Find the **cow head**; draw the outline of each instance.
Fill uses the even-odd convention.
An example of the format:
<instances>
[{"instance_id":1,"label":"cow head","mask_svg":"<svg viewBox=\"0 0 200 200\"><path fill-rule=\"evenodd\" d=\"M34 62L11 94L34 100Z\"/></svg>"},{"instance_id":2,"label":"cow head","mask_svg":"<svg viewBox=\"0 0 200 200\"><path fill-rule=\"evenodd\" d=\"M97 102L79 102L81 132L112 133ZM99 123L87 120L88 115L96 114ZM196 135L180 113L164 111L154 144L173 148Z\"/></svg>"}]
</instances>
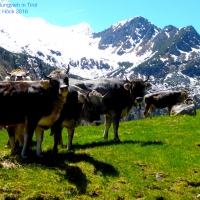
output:
<instances>
[{"instance_id":1,"label":"cow head","mask_svg":"<svg viewBox=\"0 0 200 200\"><path fill-rule=\"evenodd\" d=\"M127 83L124 84L124 87L125 89L130 91L130 95L133 102L134 102L134 106L140 105L142 103L145 90L150 88L152 85L146 81L150 80L149 79L149 76L145 81L141 79L138 79L134 78L129 81L130 80L126 79Z\"/></svg>"},{"instance_id":2,"label":"cow head","mask_svg":"<svg viewBox=\"0 0 200 200\"><path fill-rule=\"evenodd\" d=\"M187 90L184 89L180 90L181 94L179 98L179 102L183 102L187 99L190 94L191 93Z\"/></svg>"},{"instance_id":3,"label":"cow head","mask_svg":"<svg viewBox=\"0 0 200 200\"><path fill-rule=\"evenodd\" d=\"M23 81L27 80L25 81L29 80L27 81L31 80L29 76L29 72L25 72L25 70L21 69L16 69L12 70L10 73L7 71L6 70L7 76L5 79L8 81Z\"/></svg>"},{"instance_id":4,"label":"cow head","mask_svg":"<svg viewBox=\"0 0 200 200\"><path fill-rule=\"evenodd\" d=\"M191 98L187 98L184 102L186 104L190 105L195 103L195 100Z\"/></svg>"},{"instance_id":5,"label":"cow head","mask_svg":"<svg viewBox=\"0 0 200 200\"><path fill-rule=\"evenodd\" d=\"M86 96L79 92L78 93L79 102L83 103L82 109L83 117L84 115L84 120L90 123L91 123L96 126L101 124L100 113L100 111L103 105L102 102L103 100L106 95L102 96L101 94L94 90L93 91L87 94L87 96Z\"/></svg>"},{"instance_id":6,"label":"cow head","mask_svg":"<svg viewBox=\"0 0 200 200\"><path fill-rule=\"evenodd\" d=\"M68 94L69 90L68 91L69 83L68 74L69 70L69 66L68 64L68 69L66 70L55 70L51 72L49 76L44 75L45 78L49 80L47 81L40 81L40 84L44 86L43 87L47 88L50 87L55 89L55 90L59 91L59 94L63 95L61 96L66 96Z\"/></svg>"}]
</instances>

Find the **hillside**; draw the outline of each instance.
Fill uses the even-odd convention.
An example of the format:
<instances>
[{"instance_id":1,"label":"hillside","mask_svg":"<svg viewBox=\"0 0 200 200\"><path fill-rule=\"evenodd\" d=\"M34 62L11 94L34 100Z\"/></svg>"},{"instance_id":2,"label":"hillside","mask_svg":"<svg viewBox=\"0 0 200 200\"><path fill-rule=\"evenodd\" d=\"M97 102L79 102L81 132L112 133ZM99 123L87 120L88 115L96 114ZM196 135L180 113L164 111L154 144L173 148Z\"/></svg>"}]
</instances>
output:
<instances>
[{"instance_id":1,"label":"hillside","mask_svg":"<svg viewBox=\"0 0 200 200\"><path fill-rule=\"evenodd\" d=\"M73 144L75 152L66 152L66 147L59 147L59 152L57 156L52 154L53 138L49 136L49 131L45 132L42 148L43 152L43 158L36 158L35 153L35 143L33 142L31 157L27 160L23 160L17 155L10 155L10 150L3 147L7 140L7 134L1 131L0 138L1 142L0 151L0 199L94 199L171 199L199 199L200 183L200 139L199 132L200 110L198 110L196 117L186 116L171 117L165 116L152 118L120 123L119 131L120 143L113 142L113 129L111 128L108 141L104 141L102 137L104 126L95 127L89 126L81 126L76 129ZM63 130L63 137L65 144L67 141L66 130Z\"/></svg>"}]
</instances>

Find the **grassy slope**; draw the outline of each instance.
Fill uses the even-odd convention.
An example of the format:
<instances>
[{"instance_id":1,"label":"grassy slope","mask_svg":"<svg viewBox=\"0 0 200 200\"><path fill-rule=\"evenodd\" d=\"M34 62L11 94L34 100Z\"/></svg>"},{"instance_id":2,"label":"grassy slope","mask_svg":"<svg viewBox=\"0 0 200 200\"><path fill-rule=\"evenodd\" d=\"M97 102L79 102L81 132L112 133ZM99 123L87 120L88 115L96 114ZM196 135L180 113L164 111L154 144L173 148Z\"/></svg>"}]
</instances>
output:
<instances>
[{"instance_id":1,"label":"grassy slope","mask_svg":"<svg viewBox=\"0 0 200 200\"><path fill-rule=\"evenodd\" d=\"M75 153L68 153L65 148L59 147L59 154L56 156L52 154L53 138L49 136L48 130L44 136L43 151L44 156L40 159L35 157L35 147L33 146L30 158L25 161L18 156L14 155L10 156L10 150L4 148L7 138L6 132L0 132L0 139L1 143L0 148L0 199L10 198L17 199L93 199L114 199L118 200L129 199L198 199L200 192L200 128L199 124L200 120L200 110L198 110L196 117L186 116L169 117L165 116L120 123L119 134L122 143L113 143L113 129L110 130L108 141L103 141L102 137L103 131L103 125L99 127L92 127L90 126L77 128L73 142ZM67 139L66 130L64 130L63 137L66 143ZM9 167L5 169L5 163Z\"/></svg>"}]
</instances>

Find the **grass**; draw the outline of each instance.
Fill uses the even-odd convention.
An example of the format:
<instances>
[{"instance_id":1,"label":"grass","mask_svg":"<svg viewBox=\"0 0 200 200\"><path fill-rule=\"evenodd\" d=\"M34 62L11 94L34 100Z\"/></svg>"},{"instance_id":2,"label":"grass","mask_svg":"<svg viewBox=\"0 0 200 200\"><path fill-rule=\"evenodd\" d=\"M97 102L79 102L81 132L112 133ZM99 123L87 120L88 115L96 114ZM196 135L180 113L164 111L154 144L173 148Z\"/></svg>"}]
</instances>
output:
<instances>
[{"instance_id":1,"label":"grass","mask_svg":"<svg viewBox=\"0 0 200 200\"><path fill-rule=\"evenodd\" d=\"M73 142L74 153L67 152L66 147L59 146L59 152L56 156L52 153L53 139L47 130L45 134L43 144L43 158L37 158L35 155L35 143L34 143L28 160L22 160L19 155L11 155L10 150L4 148L7 140L7 135L5 131L1 131L0 136L0 199L77 199L95 199L118 200L143 199L154 200L169 199L176 200L200 199L200 109L195 117L189 116L162 116L149 119L136 120L127 122L121 122L119 129L120 143L113 142L113 129L109 130L109 141L104 141L102 137L104 126L95 127L89 126L81 126L77 128ZM65 129L62 136L66 144L67 141L67 133Z\"/></svg>"}]
</instances>

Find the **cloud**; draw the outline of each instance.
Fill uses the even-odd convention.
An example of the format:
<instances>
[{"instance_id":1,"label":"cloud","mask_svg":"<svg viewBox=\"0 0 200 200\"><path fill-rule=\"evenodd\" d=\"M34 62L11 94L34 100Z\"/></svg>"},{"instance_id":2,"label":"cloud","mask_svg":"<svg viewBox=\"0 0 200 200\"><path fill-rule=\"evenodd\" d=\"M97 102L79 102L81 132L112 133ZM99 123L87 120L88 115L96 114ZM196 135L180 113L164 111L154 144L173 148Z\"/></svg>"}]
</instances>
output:
<instances>
[{"instance_id":1,"label":"cloud","mask_svg":"<svg viewBox=\"0 0 200 200\"><path fill-rule=\"evenodd\" d=\"M85 8L82 9L73 11L72 11L65 14L59 15L59 17L62 16L73 14L80 12L85 11Z\"/></svg>"}]
</instances>

